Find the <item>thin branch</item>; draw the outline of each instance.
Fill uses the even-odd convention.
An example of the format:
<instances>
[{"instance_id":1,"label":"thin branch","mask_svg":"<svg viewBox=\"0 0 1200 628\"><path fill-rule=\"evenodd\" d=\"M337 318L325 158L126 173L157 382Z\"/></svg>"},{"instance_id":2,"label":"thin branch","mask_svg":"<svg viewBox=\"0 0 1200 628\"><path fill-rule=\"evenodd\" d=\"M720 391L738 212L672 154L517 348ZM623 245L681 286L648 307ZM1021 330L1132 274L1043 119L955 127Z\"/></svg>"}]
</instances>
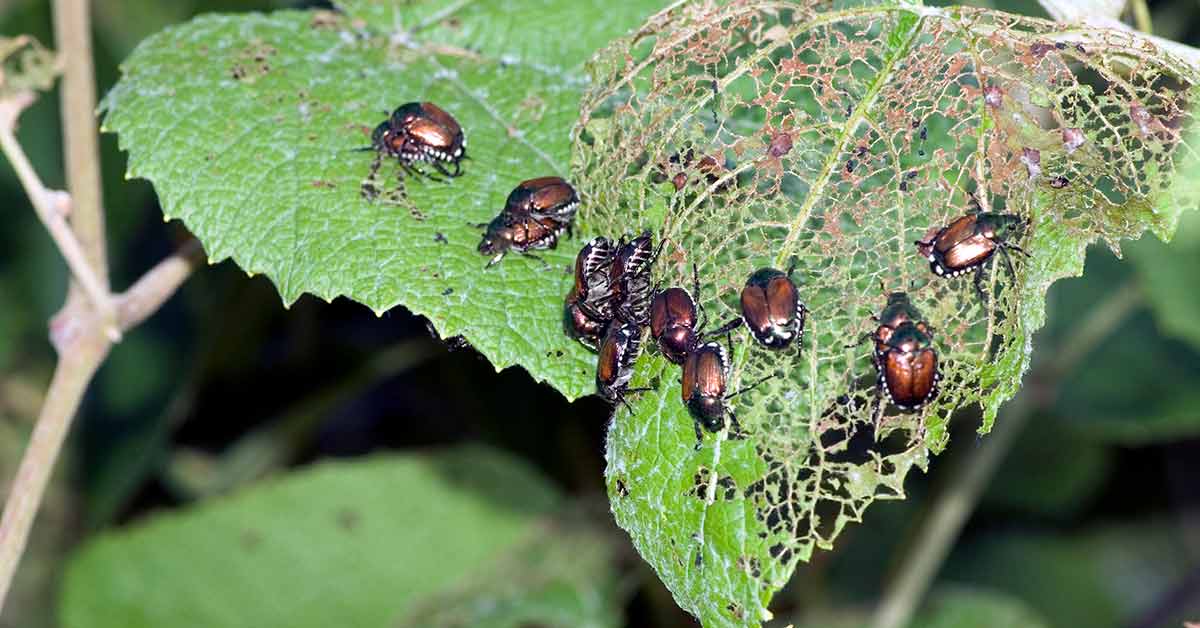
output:
<instances>
[{"instance_id":1,"label":"thin branch","mask_svg":"<svg viewBox=\"0 0 1200 628\"><path fill-rule=\"evenodd\" d=\"M73 330L61 341L58 364L43 406L8 496L0 526L0 610L27 541L29 532L64 440L87 386L112 345L96 312L69 301L52 326L59 324ZM179 287L195 268L203 262L203 252L198 240L192 239L145 274L115 300L121 330L127 330L137 325L158 309Z\"/></svg>"},{"instance_id":2,"label":"thin branch","mask_svg":"<svg viewBox=\"0 0 1200 628\"><path fill-rule=\"evenodd\" d=\"M87 261L108 292L108 270L98 142L98 127L95 114L96 94L89 9L92 3L85 0L53 0L53 11L56 42L63 68L61 89L61 113L67 187L74 202L71 223L85 253Z\"/></svg>"},{"instance_id":3,"label":"thin branch","mask_svg":"<svg viewBox=\"0 0 1200 628\"><path fill-rule=\"evenodd\" d=\"M940 493L910 550L900 563L902 570L887 586L872 624L873 628L901 628L907 626L987 485L1029 418L1053 400L1053 390L1061 379L1072 370L1125 320L1127 316L1145 301L1139 286L1132 280L1108 294L1106 300L1092 308L1089 315L1059 347L1051 361L1034 373L1025 389L1007 405L994 430L972 457L964 461L965 470L950 474L950 484Z\"/></svg>"},{"instance_id":4,"label":"thin branch","mask_svg":"<svg viewBox=\"0 0 1200 628\"><path fill-rule=\"evenodd\" d=\"M32 92L23 92L0 103L0 147L13 167L27 194L39 218L50 234L66 262L74 278L100 315L112 321L107 332L112 340L119 340L119 332L115 324L112 297L108 290L107 281L100 278L88 260L86 252L65 220L64 215L70 206L70 198L61 193L48 190L34 170L14 133L17 118L22 110L34 101Z\"/></svg>"},{"instance_id":5,"label":"thin branch","mask_svg":"<svg viewBox=\"0 0 1200 628\"><path fill-rule=\"evenodd\" d=\"M198 240L192 238L173 254L160 262L140 278L127 290L117 298L117 316L121 331L126 331L139 324L156 311L182 284L193 271L204 262L204 252Z\"/></svg>"},{"instance_id":6,"label":"thin branch","mask_svg":"<svg viewBox=\"0 0 1200 628\"><path fill-rule=\"evenodd\" d=\"M1151 16L1146 0L1130 0L1129 4L1133 14L1136 28L1144 33L1149 34L1153 34L1153 28Z\"/></svg>"},{"instance_id":7,"label":"thin branch","mask_svg":"<svg viewBox=\"0 0 1200 628\"><path fill-rule=\"evenodd\" d=\"M43 406L8 495L0 525L0 609L9 588L27 542L31 527L68 431L91 378L107 354L111 345L103 335L93 333L72 344L70 351L61 353Z\"/></svg>"}]
</instances>

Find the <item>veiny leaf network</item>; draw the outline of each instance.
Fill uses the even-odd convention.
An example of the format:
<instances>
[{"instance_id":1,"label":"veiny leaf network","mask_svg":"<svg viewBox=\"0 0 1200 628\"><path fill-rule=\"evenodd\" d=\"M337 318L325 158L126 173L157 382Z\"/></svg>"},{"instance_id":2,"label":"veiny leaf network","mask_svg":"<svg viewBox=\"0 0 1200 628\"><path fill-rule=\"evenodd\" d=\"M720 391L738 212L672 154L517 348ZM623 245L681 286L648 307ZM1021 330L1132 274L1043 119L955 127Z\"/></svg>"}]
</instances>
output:
<instances>
[{"instance_id":1,"label":"veiny leaf network","mask_svg":"<svg viewBox=\"0 0 1200 628\"><path fill-rule=\"evenodd\" d=\"M661 284L690 286L691 264L700 266L701 300L712 321L734 317L741 284L757 267L794 268L809 314L804 346L776 353L759 346L743 331L734 335L733 389L773 373L778 377L730 401L746 433L711 435L702 451L693 451L692 420L680 402L679 372L659 356L643 355L632 385L654 388L632 402L632 414L619 406L608 439L608 486L615 516L681 603L707 626L754 625L770 617L768 601L816 546L830 548L837 534L875 499L900 499L906 474L945 446L950 418L960 407L983 407L982 433L989 431L999 406L1015 393L1031 356L1032 334L1042 325L1045 294L1052 281L1081 272L1086 244L1154 233L1169 238L1181 208L1196 201L1172 194L1172 177L1182 159L1195 157L1183 140L1190 129L1196 78L1191 68L1127 33L1099 31L1083 37L1067 26L983 10L898 4L857 4L750 0L725 3L682 2L652 18L641 30L598 55L576 135L574 171L586 204L580 215L590 230L613 235L647 227L668 241L655 276ZM919 414L901 414L877 394L869 343L861 343L891 291L906 291L933 329L943 376L941 396ZM998 254L983 268L983 301L972 286L972 275L940 279L914 245L961 215L980 210L1018 215L1030 225L1012 240L1030 255L1011 254L1012 275Z\"/></svg>"}]
</instances>

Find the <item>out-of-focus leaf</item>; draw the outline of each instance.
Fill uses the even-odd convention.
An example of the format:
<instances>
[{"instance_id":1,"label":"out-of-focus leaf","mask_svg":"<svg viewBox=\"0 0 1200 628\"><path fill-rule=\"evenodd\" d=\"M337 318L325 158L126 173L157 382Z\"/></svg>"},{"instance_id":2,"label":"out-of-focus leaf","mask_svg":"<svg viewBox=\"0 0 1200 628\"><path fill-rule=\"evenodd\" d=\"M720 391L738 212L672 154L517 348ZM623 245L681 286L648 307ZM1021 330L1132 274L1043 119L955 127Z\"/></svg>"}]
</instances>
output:
<instances>
[{"instance_id":1,"label":"out-of-focus leaf","mask_svg":"<svg viewBox=\"0 0 1200 628\"><path fill-rule=\"evenodd\" d=\"M1040 516L1067 517L1088 506L1097 495L1112 468L1112 455L1105 444L1083 436L1049 416L1038 416L1029 422L994 477L983 498L982 508L1013 510ZM1046 464L1046 460L1055 460L1054 464Z\"/></svg>"},{"instance_id":2,"label":"out-of-focus leaf","mask_svg":"<svg viewBox=\"0 0 1200 628\"><path fill-rule=\"evenodd\" d=\"M482 626L493 628L527 628L531 626L566 628L601 628L622 626L617 574L613 564L614 542L604 532L577 522L552 525L453 587L414 602L413 608L393 624L397 628L471 628Z\"/></svg>"},{"instance_id":3,"label":"out-of-focus leaf","mask_svg":"<svg viewBox=\"0 0 1200 628\"><path fill-rule=\"evenodd\" d=\"M1071 534L1025 534L991 535L954 553L947 564L944 580L993 588L1020 598L1041 613L1055 627L1116 628L1143 611L1178 584L1196 566L1196 556L1170 522L1160 520L1109 526ZM1162 625L1180 626L1183 619L1200 617L1200 599L1193 599L1184 603L1177 622Z\"/></svg>"},{"instance_id":4,"label":"out-of-focus leaf","mask_svg":"<svg viewBox=\"0 0 1200 628\"><path fill-rule=\"evenodd\" d=\"M104 100L105 123L130 153L129 174L153 181L166 217L180 218L202 242L214 262L231 256L245 271L269 276L288 305L306 291L328 300L345 295L381 313L399 304L429 319L443 337L462 335L498 368L519 364L572 399L592 392L594 357L562 333L562 302L570 284L570 266L579 242L567 240L540 261L514 254L489 271L476 249L482 232L471 224L488 222L502 207L507 194L523 179L568 173L569 135L585 80L581 66L596 46L637 25L661 1L472 3L388 2L346 1L345 15L322 11L202 17L147 38L123 65L124 76ZM360 191L374 154L351 150L370 144L369 132L390 110L407 101L433 101L456 117L465 130L468 156L463 176L442 183L409 176L404 197L393 190L399 168L389 161L382 170L382 196L370 201Z\"/></svg>"},{"instance_id":5,"label":"out-of-focus leaf","mask_svg":"<svg viewBox=\"0 0 1200 628\"><path fill-rule=\"evenodd\" d=\"M1162 333L1190 343L1194 350L1200 351L1200 254L1200 213L1193 212L1181 218L1178 233L1169 245L1152 238L1144 238L1125 247L1125 252L1138 272L1141 284Z\"/></svg>"},{"instance_id":6,"label":"out-of-focus leaf","mask_svg":"<svg viewBox=\"0 0 1200 628\"><path fill-rule=\"evenodd\" d=\"M538 533L536 522L556 508L560 499L546 481L512 457L481 447L464 447L433 454L374 458L348 463L325 463L199 507L157 517L126 530L104 534L88 543L70 563L61 603L62 624L76 628L132 628L188 625L209 627L284 626L291 628L342 626L381 626L409 609L415 599L444 589Z\"/></svg>"},{"instance_id":7,"label":"out-of-focus leaf","mask_svg":"<svg viewBox=\"0 0 1200 628\"><path fill-rule=\"evenodd\" d=\"M925 609L909 624L914 628L1047 628L1048 624L1033 610L1018 599L992 591L957 587L943 587L932 593Z\"/></svg>"}]
</instances>

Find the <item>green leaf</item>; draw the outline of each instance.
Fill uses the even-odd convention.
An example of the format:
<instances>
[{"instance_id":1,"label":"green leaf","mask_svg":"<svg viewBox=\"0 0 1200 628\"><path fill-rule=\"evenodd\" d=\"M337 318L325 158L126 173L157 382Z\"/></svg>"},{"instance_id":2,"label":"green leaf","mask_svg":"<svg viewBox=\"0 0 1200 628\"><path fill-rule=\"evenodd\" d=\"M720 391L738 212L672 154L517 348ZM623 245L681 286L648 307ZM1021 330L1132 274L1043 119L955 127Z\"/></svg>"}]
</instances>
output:
<instances>
[{"instance_id":1,"label":"green leaf","mask_svg":"<svg viewBox=\"0 0 1200 628\"><path fill-rule=\"evenodd\" d=\"M1179 587L1195 566L1188 543L1174 523L1167 520L1145 520L1121 524L1112 524L1062 535L1045 533L995 535L954 553L946 566L946 579L959 583L988 587L1020 598L1040 613L1054 626L1116 627L1151 608ZM1177 626L1200 613L1200 599L1184 600L1156 625Z\"/></svg>"},{"instance_id":2,"label":"green leaf","mask_svg":"<svg viewBox=\"0 0 1200 628\"><path fill-rule=\"evenodd\" d=\"M1180 138L1193 124L1186 107L1197 97L1195 70L1173 58L1134 48L1129 33L1099 31L1083 47L1052 45L1069 27L990 11L884 3L853 6L751 0L721 5L687 1L655 17L633 37L618 41L595 58L573 156L576 179L589 202L580 215L593 230L611 235L646 227L668 242L655 270L657 284L690 286L692 264L699 265L701 301L713 327L738 315L737 295L752 270L791 267L810 314L803 346L772 353L741 330L732 335L730 392L774 374L775 378L726 402L743 427L705 435L703 448L694 451L693 422L680 400L679 370L654 354L640 358L631 386L652 388L618 409L608 437L608 487L615 517L682 605L706 626L755 625L770 617L769 600L815 548L830 548L844 525L859 520L873 500L902 498L905 474L945 447L950 417L959 407L982 406L984 434L1028 367L1034 334L1045 322L1045 294L1053 281L1081 273L1087 245L1099 239L1111 245L1149 231L1168 238L1188 198L1171 187L1180 156L1194 153ZM933 328L943 377L940 397L920 414L900 414L877 397L869 346L855 341L874 330L886 291L906 290ZM1012 276L999 254L983 268L984 304L976 294L971 277L938 279L913 244L967 212L971 195L985 208L1027 217L1029 230L1010 239L1030 254L1011 253ZM687 163L709 155L725 166L713 179ZM1066 146L1063 129L1082 129L1083 146Z\"/></svg>"},{"instance_id":3,"label":"green leaf","mask_svg":"<svg viewBox=\"0 0 1200 628\"><path fill-rule=\"evenodd\" d=\"M1070 374L1064 374L1054 406L1057 418L1070 429L1067 439L1135 445L1168 442L1200 434L1200 395L1193 384L1200 376L1200 353L1190 345L1166 336L1159 304L1147 288L1149 267L1143 265L1142 251L1159 247L1145 238L1124 247L1133 264L1124 264L1104 251L1093 251L1088 260L1089 281L1064 284L1056 293L1050 332L1060 337L1073 328L1110 292L1137 281L1145 304L1094 349ZM1168 253L1171 264L1186 264L1189 234L1183 230ZM1188 292L1192 280L1181 276L1173 291ZM1187 214L1185 222L1198 214Z\"/></svg>"},{"instance_id":4,"label":"green leaf","mask_svg":"<svg viewBox=\"0 0 1200 628\"><path fill-rule=\"evenodd\" d=\"M236 494L92 539L70 562L61 603L61 623L79 628L187 625L325 627L336 625L381 626L411 609L415 601L451 586L530 539L544 536L537 522L557 508L561 500L544 479L514 459L483 447L465 447L427 455L377 457L350 463L325 463Z\"/></svg>"},{"instance_id":5,"label":"green leaf","mask_svg":"<svg viewBox=\"0 0 1200 628\"><path fill-rule=\"evenodd\" d=\"M509 191L521 180L553 174L568 175L569 131L575 119L584 79L580 68L594 46L633 27L660 2L641 0L614 8L603 2L414 3L409 2L345 2L346 17L326 11L204 16L146 39L123 65L123 77L103 101L106 129L120 134L120 145L129 151L129 175L153 181L166 217L181 219L203 243L213 263L230 257L249 273L266 273L288 305L306 291L328 300L344 295L381 313L399 304L429 319L443 336L463 335L499 369L517 363L573 400L592 391L593 356L559 332L576 242L569 240L537 261L514 254L497 267L484 271L485 258L476 251L481 231L470 224L487 222L499 211ZM369 131L400 103L432 100L454 115L465 129L470 157L462 177L445 182L408 178L406 199L389 193L372 202L364 199L359 188L369 171L372 153L350 151L369 144ZM388 164L381 174L389 184L397 167Z\"/></svg>"},{"instance_id":6,"label":"green leaf","mask_svg":"<svg viewBox=\"0 0 1200 628\"><path fill-rule=\"evenodd\" d=\"M1034 611L1018 599L991 591L961 587L944 587L933 592L925 610L912 621L911 626L925 628L1047 628L1048 624Z\"/></svg>"},{"instance_id":7,"label":"green leaf","mask_svg":"<svg viewBox=\"0 0 1200 628\"><path fill-rule=\"evenodd\" d=\"M1189 343L1194 350L1200 351L1200 327L1196 323L1200 318L1200 283L1196 280L1195 269L1200 268L1200 214L1190 213L1182 218L1178 235L1169 246L1160 241L1145 238L1124 248L1139 274L1141 285L1151 306L1162 334L1174 337ZM1186 178L1196 181L1200 177L1192 176Z\"/></svg>"},{"instance_id":8,"label":"green leaf","mask_svg":"<svg viewBox=\"0 0 1200 628\"><path fill-rule=\"evenodd\" d=\"M619 600L617 574L612 562L615 551L613 540L595 527L578 522L568 526L548 527L543 534L529 540L451 589L426 597L395 623L396 628L455 627L526 628L530 626L552 626L566 628L595 628L624 625L615 600Z\"/></svg>"}]
</instances>

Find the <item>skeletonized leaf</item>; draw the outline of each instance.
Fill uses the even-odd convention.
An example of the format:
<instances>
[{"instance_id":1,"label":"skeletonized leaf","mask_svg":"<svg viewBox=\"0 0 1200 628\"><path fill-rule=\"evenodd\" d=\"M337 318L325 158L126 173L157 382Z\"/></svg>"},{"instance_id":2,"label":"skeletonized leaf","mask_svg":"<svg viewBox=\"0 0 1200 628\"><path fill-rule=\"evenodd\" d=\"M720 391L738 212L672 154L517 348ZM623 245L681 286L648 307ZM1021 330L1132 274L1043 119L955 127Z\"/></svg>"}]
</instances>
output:
<instances>
[{"instance_id":1,"label":"skeletonized leaf","mask_svg":"<svg viewBox=\"0 0 1200 628\"><path fill-rule=\"evenodd\" d=\"M592 201L584 218L599 232L618 233L632 222L660 233L668 242L658 265L660 284L690 286L691 265L699 265L701 300L712 327L737 315L737 293L756 267L791 268L810 312L803 346L776 352L757 344L744 330L733 334L731 391L773 374L776 378L727 401L742 428L705 435L704 448L694 452L693 422L680 400L679 370L653 354L641 358L632 384L654 389L630 400L633 413L619 407L608 438L608 486L615 516L682 605L708 626L753 625L768 617L771 597L816 547L829 548L844 525L858 520L873 500L901 498L906 473L946 445L948 420L957 408L978 404L985 411L981 432L989 431L999 406L1014 394L1029 363L1033 333L1043 324L1045 292L1054 280L1081 272L1086 244L1099 239L1111 244L1147 231L1168 238L1184 205L1195 206L1195 196L1176 197L1170 184L1181 156L1194 154L1182 140L1190 128L1196 75L1189 65L1125 32L1096 31L1084 46L1064 35L1071 27L984 10L908 5L749 0L726 3L684 2L652 18L641 31L597 56L577 135L576 176ZM933 329L943 377L940 396L919 414L901 414L877 394L870 345L859 340L875 329L886 291L907 291ZM936 277L914 244L970 210L973 205L1026 218L1030 227L1007 240L1026 251L994 256L980 270L981 301L970 274L952 279ZM719 163L719 171L697 167L704 155Z\"/></svg>"}]
</instances>

